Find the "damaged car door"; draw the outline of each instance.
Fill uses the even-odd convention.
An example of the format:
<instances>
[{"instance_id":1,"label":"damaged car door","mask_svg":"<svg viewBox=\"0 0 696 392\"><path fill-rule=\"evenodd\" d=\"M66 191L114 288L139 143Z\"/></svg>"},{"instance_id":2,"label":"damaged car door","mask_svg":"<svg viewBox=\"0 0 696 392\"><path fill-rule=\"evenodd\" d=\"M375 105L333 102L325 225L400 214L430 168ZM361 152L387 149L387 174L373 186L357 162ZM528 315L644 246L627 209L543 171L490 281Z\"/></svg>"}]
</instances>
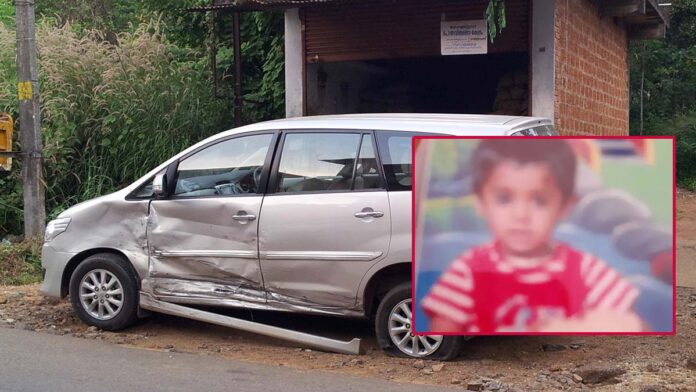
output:
<instances>
[{"instance_id":1,"label":"damaged car door","mask_svg":"<svg viewBox=\"0 0 696 392\"><path fill-rule=\"evenodd\" d=\"M371 132L327 131L287 131L279 144L280 157L275 159L259 227L259 241L261 262L269 305L303 311L315 311L345 314L361 314L356 307L356 296L359 283L369 268L386 256L389 246L391 221L388 195L383 183Z\"/></svg>"},{"instance_id":2,"label":"damaged car door","mask_svg":"<svg viewBox=\"0 0 696 392\"><path fill-rule=\"evenodd\" d=\"M164 197L152 200L149 211L147 233L150 258L148 283L155 296L174 302L221 304L235 305L243 301L247 306L254 303L263 304L266 300L259 263L257 229L265 185L267 179L275 134L270 132L244 135L213 142L173 163L168 169L167 191Z\"/></svg>"}]
</instances>

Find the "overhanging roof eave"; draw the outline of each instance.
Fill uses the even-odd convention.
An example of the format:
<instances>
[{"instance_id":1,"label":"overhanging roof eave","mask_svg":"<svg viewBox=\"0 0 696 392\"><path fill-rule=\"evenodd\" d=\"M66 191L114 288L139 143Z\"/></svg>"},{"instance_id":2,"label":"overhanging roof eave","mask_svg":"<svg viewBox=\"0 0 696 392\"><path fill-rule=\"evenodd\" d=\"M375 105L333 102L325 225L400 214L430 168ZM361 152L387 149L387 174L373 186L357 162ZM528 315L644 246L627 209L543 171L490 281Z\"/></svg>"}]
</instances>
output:
<instances>
[{"instance_id":1,"label":"overhanging roof eave","mask_svg":"<svg viewBox=\"0 0 696 392\"><path fill-rule=\"evenodd\" d=\"M279 10L297 7L320 4L327 3L346 2L346 0L214 0L211 5L206 6L182 8L183 11L194 12L202 12L211 11L222 12L226 11L231 12L262 11L266 11Z\"/></svg>"}]
</instances>

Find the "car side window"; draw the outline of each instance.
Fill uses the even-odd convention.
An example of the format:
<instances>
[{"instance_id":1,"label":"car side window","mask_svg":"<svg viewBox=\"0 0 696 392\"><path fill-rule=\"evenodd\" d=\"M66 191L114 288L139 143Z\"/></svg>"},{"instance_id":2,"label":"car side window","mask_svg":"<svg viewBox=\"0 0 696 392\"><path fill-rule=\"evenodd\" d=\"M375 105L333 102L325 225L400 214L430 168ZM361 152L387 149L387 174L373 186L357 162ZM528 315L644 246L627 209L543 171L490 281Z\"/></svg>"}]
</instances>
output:
<instances>
[{"instance_id":1,"label":"car side window","mask_svg":"<svg viewBox=\"0 0 696 392\"><path fill-rule=\"evenodd\" d=\"M379 171L373 140L371 135L364 134L362 138L361 146L360 150L353 189L357 190L364 189L377 189L382 188L382 184L381 175Z\"/></svg>"},{"instance_id":2,"label":"car side window","mask_svg":"<svg viewBox=\"0 0 696 392\"><path fill-rule=\"evenodd\" d=\"M412 174L412 138L419 134L402 132L383 132L377 132L377 139L384 171L389 190L411 190Z\"/></svg>"},{"instance_id":3,"label":"car side window","mask_svg":"<svg viewBox=\"0 0 696 392\"><path fill-rule=\"evenodd\" d=\"M350 190L353 182L354 165L356 161L361 134L357 133L330 133L291 133L286 135L279 163L277 192L316 192L338 190Z\"/></svg>"},{"instance_id":4,"label":"car side window","mask_svg":"<svg viewBox=\"0 0 696 392\"><path fill-rule=\"evenodd\" d=\"M174 195L180 197L207 196L223 196L261 193L261 174L273 134L260 134L229 139L215 144L197 152L181 161L178 166L176 184Z\"/></svg>"}]
</instances>

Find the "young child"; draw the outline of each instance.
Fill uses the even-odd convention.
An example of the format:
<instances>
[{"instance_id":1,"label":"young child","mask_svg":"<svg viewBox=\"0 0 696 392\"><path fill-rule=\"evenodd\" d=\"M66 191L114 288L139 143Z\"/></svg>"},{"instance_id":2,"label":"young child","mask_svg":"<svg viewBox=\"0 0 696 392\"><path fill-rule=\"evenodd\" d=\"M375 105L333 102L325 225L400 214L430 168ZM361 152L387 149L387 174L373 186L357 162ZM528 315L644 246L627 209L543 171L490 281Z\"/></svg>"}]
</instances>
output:
<instances>
[{"instance_id":1,"label":"young child","mask_svg":"<svg viewBox=\"0 0 696 392\"><path fill-rule=\"evenodd\" d=\"M640 331L642 322L631 310L639 292L616 272L596 257L553 239L554 228L571 212L576 200L575 193L576 158L568 143L563 140L539 139L485 139L473 151L473 186L476 210L486 220L494 242L471 249L452 262L421 303L423 310L431 319L430 332L488 333L499 332L619 332Z\"/></svg>"}]
</instances>

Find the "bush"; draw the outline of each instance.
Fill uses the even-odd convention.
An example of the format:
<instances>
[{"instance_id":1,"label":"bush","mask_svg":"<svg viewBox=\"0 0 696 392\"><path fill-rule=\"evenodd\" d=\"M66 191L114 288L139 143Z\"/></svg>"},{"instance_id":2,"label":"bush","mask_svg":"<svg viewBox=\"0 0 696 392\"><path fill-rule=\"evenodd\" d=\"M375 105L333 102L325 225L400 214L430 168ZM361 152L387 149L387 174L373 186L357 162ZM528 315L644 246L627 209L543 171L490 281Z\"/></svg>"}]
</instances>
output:
<instances>
[{"instance_id":1,"label":"bush","mask_svg":"<svg viewBox=\"0 0 696 392\"><path fill-rule=\"evenodd\" d=\"M220 100L211 96L208 75L208 57L199 51L174 46L161 34L162 24L156 19L117 36L115 43L104 40L96 31L80 37L68 24L58 27L45 22L37 27L44 150L44 168L48 217L53 217L70 205L111 192L126 185L185 147L229 127L231 118L230 99ZM15 163L13 172L0 176L0 235L21 232L22 213L19 165ZM14 68L14 33L0 23L0 110L16 114L16 80Z\"/></svg>"},{"instance_id":2,"label":"bush","mask_svg":"<svg viewBox=\"0 0 696 392\"><path fill-rule=\"evenodd\" d=\"M14 25L14 6L12 0L0 0L0 23L3 23L7 25Z\"/></svg>"},{"instance_id":3,"label":"bush","mask_svg":"<svg viewBox=\"0 0 696 392\"><path fill-rule=\"evenodd\" d=\"M676 135L676 172L678 185L696 192L696 110L694 110L687 114L675 116L673 119L651 121L647 126L648 134L657 135Z\"/></svg>"},{"instance_id":4,"label":"bush","mask_svg":"<svg viewBox=\"0 0 696 392\"><path fill-rule=\"evenodd\" d=\"M31 240L15 243L5 241L0 242L0 285L20 285L34 283L40 281L42 277L41 258L41 242L38 240L31 241Z\"/></svg>"}]
</instances>

